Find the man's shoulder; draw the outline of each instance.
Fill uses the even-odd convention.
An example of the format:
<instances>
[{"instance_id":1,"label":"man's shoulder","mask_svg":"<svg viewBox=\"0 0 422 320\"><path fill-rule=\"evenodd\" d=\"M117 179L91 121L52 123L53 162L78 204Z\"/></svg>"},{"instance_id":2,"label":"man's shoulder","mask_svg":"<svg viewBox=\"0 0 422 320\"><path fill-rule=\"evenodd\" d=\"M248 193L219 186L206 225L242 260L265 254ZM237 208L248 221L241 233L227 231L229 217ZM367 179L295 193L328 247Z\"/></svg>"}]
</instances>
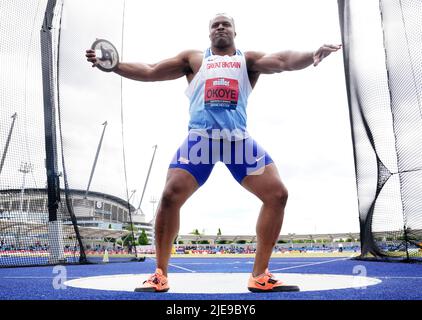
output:
<instances>
[{"instance_id":1,"label":"man's shoulder","mask_svg":"<svg viewBox=\"0 0 422 320\"><path fill-rule=\"evenodd\" d=\"M265 54L264 52L256 51L245 51L244 54L247 61L253 62L263 57Z\"/></svg>"},{"instance_id":2,"label":"man's shoulder","mask_svg":"<svg viewBox=\"0 0 422 320\"><path fill-rule=\"evenodd\" d=\"M265 55L265 53L258 51L247 51L243 54L245 55L245 60L247 65L248 71L250 73L250 77L253 73L253 67L257 61Z\"/></svg>"},{"instance_id":3,"label":"man's shoulder","mask_svg":"<svg viewBox=\"0 0 422 320\"><path fill-rule=\"evenodd\" d=\"M183 56L187 58L192 58L201 56L202 58L203 54L203 51L194 49L190 49L182 51L179 55Z\"/></svg>"}]
</instances>

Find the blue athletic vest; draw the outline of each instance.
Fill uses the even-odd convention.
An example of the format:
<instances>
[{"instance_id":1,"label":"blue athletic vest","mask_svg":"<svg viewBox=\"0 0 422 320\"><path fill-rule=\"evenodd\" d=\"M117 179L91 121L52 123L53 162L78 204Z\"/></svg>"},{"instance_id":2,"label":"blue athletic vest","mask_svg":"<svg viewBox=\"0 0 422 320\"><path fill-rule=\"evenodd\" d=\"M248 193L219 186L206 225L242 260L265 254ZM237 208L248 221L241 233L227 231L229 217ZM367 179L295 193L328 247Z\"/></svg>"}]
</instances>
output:
<instances>
[{"instance_id":1,"label":"blue athletic vest","mask_svg":"<svg viewBox=\"0 0 422 320\"><path fill-rule=\"evenodd\" d=\"M247 105L248 97L252 90L248 75L245 57L241 51L237 50L235 55L231 56L226 55L224 56L214 55L209 47L204 53L202 64L198 72L187 88L186 94L190 100L190 114L189 131L215 138L225 138L231 140L240 140L249 136L246 129L247 119L246 109Z\"/></svg>"}]
</instances>

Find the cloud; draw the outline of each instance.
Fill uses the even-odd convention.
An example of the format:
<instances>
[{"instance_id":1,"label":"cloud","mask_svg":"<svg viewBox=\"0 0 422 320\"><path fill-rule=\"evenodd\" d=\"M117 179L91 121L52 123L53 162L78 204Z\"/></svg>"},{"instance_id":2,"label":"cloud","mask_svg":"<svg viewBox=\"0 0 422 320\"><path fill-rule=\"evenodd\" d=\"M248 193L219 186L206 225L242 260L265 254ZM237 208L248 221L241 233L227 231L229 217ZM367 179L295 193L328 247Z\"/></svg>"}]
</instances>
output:
<instances>
[{"instance_id":1,"label":"cloud","mask_svg":"<svg viewBox=\"0 0 422 320\"><path fill-rule=\"evenodd\" d=\"M340 43L340 37L336 1L270 1L264 4L247 5L244 1L214 1L212 8L200 6L193 0L179 2L160 0L149 2L126 0L123 47L120 42L122 9L121 1L113 1L104 6L101 0L88 3L80 1L66 1L63 15L60 54L60 89L66 161L72 186L86 187L104 121L108 124L91 189L125 197L121 119L123 119L128 185L129 190L137 190L132 202L137 207L152 156L152 146L157 144L158 148L142 207L149 221L153 216L151 198L159 198L164 185L169 161L187 134L189 102L184 94L187 84L186 78L166 82L144 83L119 78L116 74L106 74L90 67L84 56L84 51L97 37L111 40L118 48L124 61L137 61L152 63L174 56L182 50L191 49L205 50L209 45L208 30L208 19L217 12L229 12L236 21L237 34L236 42L239 49L273 52L289 49L314 50L325 42ZM261 77L249 100L248 113L249 132L272 156L290 193L283 232L299 233L357 231L358 224L352 148L341 52L329 57L316 68L310 67L305 70ZM181 233L188 233L194 228L207 230L211 235L221 228L225 234L253 234L261 202L237 184L223 165L217 165L208 182L182 208Z\"/></svg>"}]
</instances>

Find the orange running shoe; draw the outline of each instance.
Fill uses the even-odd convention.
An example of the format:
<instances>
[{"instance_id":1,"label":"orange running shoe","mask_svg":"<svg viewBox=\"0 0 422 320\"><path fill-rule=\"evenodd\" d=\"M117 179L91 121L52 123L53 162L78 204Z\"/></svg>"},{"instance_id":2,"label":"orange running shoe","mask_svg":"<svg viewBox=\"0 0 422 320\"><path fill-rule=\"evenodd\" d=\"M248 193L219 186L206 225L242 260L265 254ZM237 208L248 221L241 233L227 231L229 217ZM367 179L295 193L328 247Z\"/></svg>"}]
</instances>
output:
<instances>
[{"instance_id":1,"label":"orange running shoe","mask_svg":"<svg viewBox=\"0 0 422 320\"><path fill-rule=\"evenodd\" d=\"M252 292L275 292L300 291L299 287L295 285L286 285L280 281L273 278L273 275L266 269L264 273L256 277L250 276L248 283L248 290Z\"/></svg>"},{"instance_id":2,"label":"orange running shoe","mask_svg":"<svg viewBox=\"0 0 422 320\"><path fill-rule=\"evenodd\" d=\"M135 288L134 292L167 292L169 289L167 277L164 276L162 270L158 268L157 268L154 274L151 275L148 279L149 280L144 281L141 287Z\"/></svg>"}]
</instances>

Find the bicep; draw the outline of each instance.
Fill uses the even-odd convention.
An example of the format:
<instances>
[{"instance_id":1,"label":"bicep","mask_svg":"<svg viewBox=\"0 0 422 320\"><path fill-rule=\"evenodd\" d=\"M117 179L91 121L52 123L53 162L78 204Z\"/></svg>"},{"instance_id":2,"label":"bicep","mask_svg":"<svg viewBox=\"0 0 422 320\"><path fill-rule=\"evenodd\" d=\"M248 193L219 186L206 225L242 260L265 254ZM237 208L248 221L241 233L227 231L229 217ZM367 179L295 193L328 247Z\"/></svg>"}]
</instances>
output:
<instances>
[{"instance_id":1,"label":"bicep","mask_svg":"<svg viewBox=\"0 0 422 320\"><path fill-rule=\"evenodd\" d=\"M178 55L172 58L166 59L154 64L148 64L148 77L150 81L155 81L170 80L179 78L186 75L191 72L189 61L189 52L183 52Z\"/></svg>"},{"instance_id":2,"label":"bicep","mask_svg":"<svg viewBox=\"0 0 422 320\"><path fill-rule=\"evenodd\" d=\"M281 53L274 53L270 54L260 53L251 53L250 56L249 63L248 67L251 72L256 72L264 74L269 74L281 72L286 70L286 61L285 56Z\"/></svg>"}]
</instances>

